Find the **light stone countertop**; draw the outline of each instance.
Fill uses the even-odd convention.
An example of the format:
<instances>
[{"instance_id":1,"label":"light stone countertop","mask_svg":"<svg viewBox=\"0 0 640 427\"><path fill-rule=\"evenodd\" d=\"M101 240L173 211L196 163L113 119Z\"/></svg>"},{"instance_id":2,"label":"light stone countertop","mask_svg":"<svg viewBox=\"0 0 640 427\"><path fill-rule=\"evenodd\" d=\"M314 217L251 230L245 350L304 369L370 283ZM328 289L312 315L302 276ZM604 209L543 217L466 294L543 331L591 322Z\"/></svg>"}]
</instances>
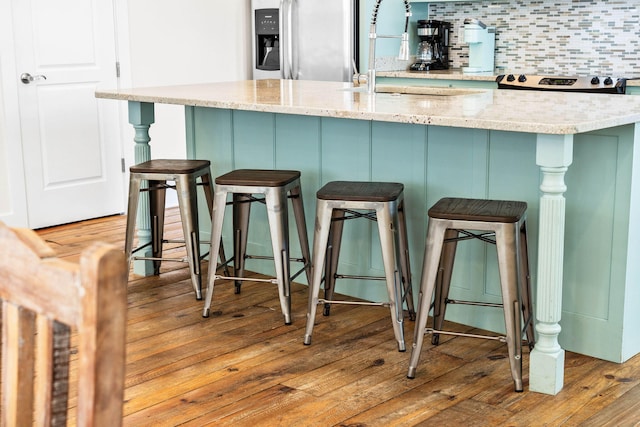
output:
<instances>
[{"instance_id":1,"label":"light stone countertop","mask_svg":"<svg viewBox=\"0 0 640 427\"><path fill-rule=\"evenodd\" d=\"M289 80L249 80L228 82L96 91L97 98L254 111L418 124L549 134L574 134L640 122L640 96L531 91L471 89L467 92L455 90L451 96L443 95L447 88L438 88L438 94L411 94L379 93L370 95L349 83Z\"/></svg>"}]
</instances>

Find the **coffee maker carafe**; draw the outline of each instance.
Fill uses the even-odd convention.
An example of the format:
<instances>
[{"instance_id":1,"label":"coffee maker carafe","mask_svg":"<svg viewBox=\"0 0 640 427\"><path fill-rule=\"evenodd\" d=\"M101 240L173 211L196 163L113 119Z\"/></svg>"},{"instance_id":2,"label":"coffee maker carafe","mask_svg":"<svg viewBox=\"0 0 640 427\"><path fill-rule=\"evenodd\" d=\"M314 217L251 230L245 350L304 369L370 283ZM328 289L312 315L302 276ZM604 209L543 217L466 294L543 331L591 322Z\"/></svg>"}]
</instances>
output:
<instances>
[{"instance_id":1,"label":"coffee maker carafe","mask_svg":"<svg viewBox=\"0 0 640 427\"><path fill-rule=\"evenodd\" d=\"M451 24L447 22L434 20L418 20L417 27L417 33L420 40L416 55L416 62L410 66L410 70L415 71L442 70L449 68L449 37L451 29Z\"/></svg>"}]
</instances>

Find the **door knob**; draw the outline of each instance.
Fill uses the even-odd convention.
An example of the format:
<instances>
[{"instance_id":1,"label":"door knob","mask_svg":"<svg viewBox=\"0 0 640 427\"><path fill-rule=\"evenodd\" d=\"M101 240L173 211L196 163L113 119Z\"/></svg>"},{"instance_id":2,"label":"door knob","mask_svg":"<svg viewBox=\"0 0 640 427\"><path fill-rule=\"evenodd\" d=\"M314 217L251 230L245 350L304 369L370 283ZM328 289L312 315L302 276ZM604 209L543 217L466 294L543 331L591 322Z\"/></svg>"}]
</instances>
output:
<instances>
[{"instance_id":1,"label":"door knob","mask_svg":"<svg viewBox=\"0 0 640 427\"><path fill-rule=\"evenodd\" d=\"M27 73L22 73L20 77L21 80L23 84L28 84L36 80L46 80L46 76L44 75L38 75L32 76L31 74Z\"/></svg>"}]
</instances>

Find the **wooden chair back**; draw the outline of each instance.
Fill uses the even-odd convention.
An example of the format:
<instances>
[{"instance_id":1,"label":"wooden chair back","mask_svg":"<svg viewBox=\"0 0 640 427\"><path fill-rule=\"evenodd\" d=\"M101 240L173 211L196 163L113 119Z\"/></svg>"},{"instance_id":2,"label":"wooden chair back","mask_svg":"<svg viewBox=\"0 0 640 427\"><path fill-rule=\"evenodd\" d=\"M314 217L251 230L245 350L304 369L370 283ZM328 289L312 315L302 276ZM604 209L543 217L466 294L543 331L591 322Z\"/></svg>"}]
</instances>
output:
<instances>
[{"instance_id":1,"label":"wooden chair back","mask_svg":"<svg viewBox=\"0 0 640 427\"><path fill-rule=\"evenodd\" d=\"M73 418L74 410L67 411L75 405L75 424L79 426L120 426L122 422L125 362L126 294L127 275L123 251L103 243L95 243L83 252L78 264L56 258L54 252L34 231L26 229L11 229L0 221L0 289L2 338L1 415L2 426L67 425L67 418Z\"/></svg>"}]
</instances>

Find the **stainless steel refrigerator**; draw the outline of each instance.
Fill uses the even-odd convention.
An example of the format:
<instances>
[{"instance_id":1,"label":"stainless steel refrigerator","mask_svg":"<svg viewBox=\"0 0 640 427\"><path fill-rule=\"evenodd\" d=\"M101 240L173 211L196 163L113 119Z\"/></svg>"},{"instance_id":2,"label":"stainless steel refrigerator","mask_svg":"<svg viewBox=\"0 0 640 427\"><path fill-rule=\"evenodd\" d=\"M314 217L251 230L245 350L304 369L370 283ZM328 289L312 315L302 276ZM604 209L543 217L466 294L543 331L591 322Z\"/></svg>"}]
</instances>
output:
<instances>
[{"instance_id":1,"label":"stainless steel refrigerator","mask_svg":"<svg viewBox=\"0 0 640 427\"><path fill-rule=\"evenodd\" d=\"M252 66L254 79L276 78L310 80L337 81L351 81L358 62L358 0L252 0Z\"/></svg>"}]
</instances>

